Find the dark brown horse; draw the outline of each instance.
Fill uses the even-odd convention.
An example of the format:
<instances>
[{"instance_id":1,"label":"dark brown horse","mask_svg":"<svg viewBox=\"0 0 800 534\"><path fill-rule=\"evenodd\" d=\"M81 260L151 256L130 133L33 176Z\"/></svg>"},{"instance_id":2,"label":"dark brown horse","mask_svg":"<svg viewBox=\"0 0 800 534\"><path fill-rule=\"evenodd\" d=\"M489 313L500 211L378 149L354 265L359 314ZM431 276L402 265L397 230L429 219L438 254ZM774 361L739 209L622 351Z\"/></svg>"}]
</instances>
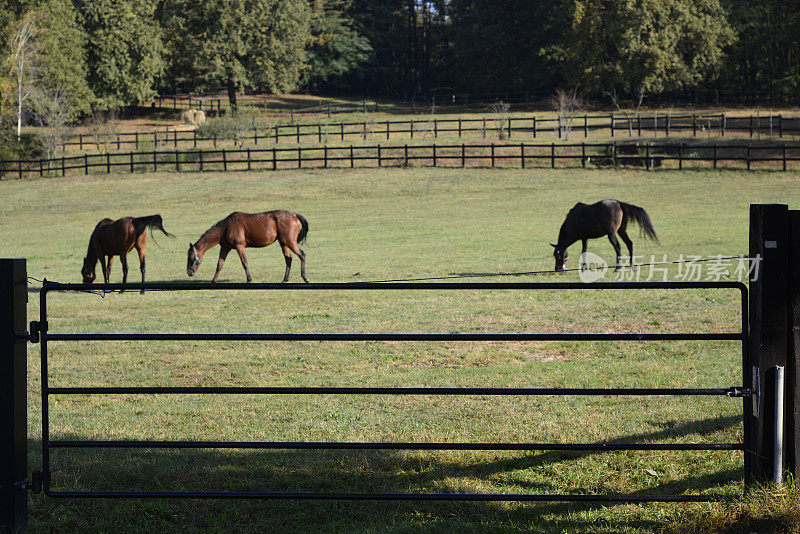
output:
<instances>
[{"instance_id":1,"label":"dark brown horse","mask_svg":"<svg viewBox=\"0 0 800 534\"><path fill-rule=\"evenodd\" d=\"M91 235L87 252L81 272L84 283L92 283L96 277L96 263L100 261L105 283L109 283L112 260L115 255L119 255L123 273L123 283L127 282L128 269L127 260L127 255L134 247L138 251L142 281L145 282L145 262L146 232L147 228L159 230L168 236L175 237L163 228L162 217L158 214L144 217L126 217L113 221L107 218L99 221Z\"/></svg>"},{"instance_id":2,"label":"dark brown horse","mask_svg":"<svg viewBox=\"0 0 800 534\"><path fill-rule=\"evenodd\" d=\"M638 224L642 233L648 238L658 243L658 239L649 216L643 208L608 198L591 205L587 205L579 202L568 213L559 233L558 244L550 244L554 247L555 271L563 271L565 262L568 257L567 248L578 240L582 240L582 257L586 252L588 239L603 237L607 235L616 253L616 270L620 269L621 248L616 234L625 242L630 256L631 266L633 266L633 251L632 242L627 233L627 226L630 221Z\"/></svg>"},{"instance_id":3,"label":"dark brown horse","mask_svg":"<svg viewBox=\"0 0 800 534\"><path fill-rule=\"evenodd\" d=\"M301 259L301 275L304 281L308 282L305 270L305 254L299 247L308 234L308 222L303 216L282 210L252 214L240 212L232 213L205 232L197 242L189 245L187 264L187 274L193 277L201 263L205 252L210 248L219 244L221 248L216 271L212 281L216 283L228 252L234 248L240 257L248 282L252 280L245 252L246 247L265 247L277 240L281 245L286 265L283 283L288 281L292 259L292 251Z\"/></svg>"}]
</instances>

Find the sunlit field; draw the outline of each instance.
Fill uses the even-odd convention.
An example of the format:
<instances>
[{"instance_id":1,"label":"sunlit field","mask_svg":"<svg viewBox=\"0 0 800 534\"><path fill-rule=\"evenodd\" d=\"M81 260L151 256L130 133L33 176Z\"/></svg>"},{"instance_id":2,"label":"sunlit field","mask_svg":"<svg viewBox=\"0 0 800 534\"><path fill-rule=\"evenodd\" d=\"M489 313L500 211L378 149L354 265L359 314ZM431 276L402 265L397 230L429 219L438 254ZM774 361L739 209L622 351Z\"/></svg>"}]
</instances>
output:
<instances>
[{"instance_id":1,"label":"sunlit field","mask_svg":"<svg viewBox=\"0 0 800 534\"><path fill-rule=\"evenodd\" d=\"M577 273L511 276L507 274L553 269L552 247L565 214L576 202L615 198L646 208L662 243L658 245L630 232L639 261L747 254L749 204L775 202L800 206L800 190L795 174L772 172L410 168L102 175L0 182L0 256L27 258L30 277L77 283L90 232L101 218L160 213L174 238L148 235L147 274L148 281L208 281L213 275L218 249L209 250L196 278L186 276L186 249L211 225L233 211L288 209L308 218L307 269L311 282L346 282L425 278L461 281L579 281ZM435 442L644 443L733 443L741 440L741 400L722 397L519 396L171 395L60 396L50 398L50 439ZM740 344L733 342L151 342L50 342L48 378L51 386L306 386L666 387L728 387L742 384ZM322 333L733 332L740 328L739 293L733 289L632 291L498 290L346 291L313 290L48 294L48 319L53 333L126 332ZM53 489L330 492L739 494L743 489L742 452L367 451L175 449L67 449L52 451ZM264 532L648 532L665 529L708 504L618 504L181 500L63 500L34 495L31 500L31 531L162 532L209 531ZM29 470L41 468L41 412L39 346L29 346ZM276 246L246 251L256 282L280 282L285 268L281 250ZM230 254L219 280L240 283L246 278L236 255ZM590 241L588 249L613 264L613 248L606 239ZM30 281L29 319L39 318L39 282ZM139 281L138 260L131 254L129 280ZM567 267L576 267L580 245L573 245ZM686 273L673 264L667 277L674 280ZM299 261L295 259L290 281L300 282ZM111 281L121 281L119 261L115 261Z\"/></svg>"}]
</instances>

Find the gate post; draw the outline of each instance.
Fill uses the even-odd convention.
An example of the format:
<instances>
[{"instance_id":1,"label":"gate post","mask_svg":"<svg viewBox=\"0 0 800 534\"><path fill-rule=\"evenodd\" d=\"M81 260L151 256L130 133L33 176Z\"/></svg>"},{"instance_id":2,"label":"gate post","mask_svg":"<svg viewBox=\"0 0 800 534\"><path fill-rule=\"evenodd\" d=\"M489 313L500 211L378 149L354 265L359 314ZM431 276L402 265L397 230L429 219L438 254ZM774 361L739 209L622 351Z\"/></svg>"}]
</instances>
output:
<instances>
[{"instance_id":1,"label":"gate post","mask_svg":"<svg viewBox=\"0 0 800 534\"><path fill-rule=\"evenodd\" d=\"M25 259L0 259L0 533L15 533L26 531L27 519L27 411L26 398L27 318L27 276Z\"/></svg>"},{"instance_id":2,"label":"gate post","mask_svg":"<svg viewBox=\"0 0 800 534\"><path fill-rule=\"evenodd\" d=\"M787 470L798 480L800 473L800 394L797 389L800 385L800 210L789 210L789 236L790 240L788 274L789 272L788 289L788 351L785 375L785 397L784 411L786 415L784 456Z\"/></svg>"},{"instance_id":3,"label":"gate post","mask_svg":"<svg viewBox=\"0 0 800 534\"><path fill-rule=\"evenodd\" d=\"M744 461L749 467L745 481L755 480L764 483L773 479L772 467L774 411L774 390L768 382L768 375L774 367L787 365L788 338L788 310L789 232L789 214L787 205L775 204L762 205L758 204L750 206L750 238L749 255L755 266L750 273L749 310L750 316L750 346L751 366L754 394L750 408L745 410L745 418L750 417L749 434L745 438L750 457ZM791 380L787 382L787 391L792 391L793 385ZM787 431L784 435L784 450L791 448L786 446ZM796 372L793 363L787 374ZM793 413L791 409L784 409L785 414ZM795 399L791 392L787 397ZM785 460L782 469L787 469Z\"/></svg>"}]
</instances>

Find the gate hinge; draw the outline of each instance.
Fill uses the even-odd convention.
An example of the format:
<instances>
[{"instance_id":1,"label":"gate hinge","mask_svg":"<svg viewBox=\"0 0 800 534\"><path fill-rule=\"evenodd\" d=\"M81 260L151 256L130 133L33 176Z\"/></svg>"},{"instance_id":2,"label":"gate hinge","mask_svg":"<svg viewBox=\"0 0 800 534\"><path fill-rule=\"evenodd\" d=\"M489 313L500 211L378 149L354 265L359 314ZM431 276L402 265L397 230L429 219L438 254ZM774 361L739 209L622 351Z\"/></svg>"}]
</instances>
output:
<instances>
[{"instance_id":1,"label":"gate hinge","mask_svg":"<svg viewBox=\"0 0 800 534\"><path fill-rule=\"evenodd\" d=\"M726 394L729 397L752 397L752 389L750 388L730 387Z\"/></svg>"}]
</instances>

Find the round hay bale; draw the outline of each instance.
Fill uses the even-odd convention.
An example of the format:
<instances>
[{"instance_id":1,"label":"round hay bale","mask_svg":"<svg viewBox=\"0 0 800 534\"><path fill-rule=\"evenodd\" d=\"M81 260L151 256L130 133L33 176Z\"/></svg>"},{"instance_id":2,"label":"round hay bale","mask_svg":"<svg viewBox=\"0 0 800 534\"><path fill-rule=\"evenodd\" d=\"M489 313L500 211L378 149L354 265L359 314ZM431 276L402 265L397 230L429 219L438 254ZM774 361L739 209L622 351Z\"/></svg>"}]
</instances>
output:
<instances>
[{"instance_id":1,"label":"round hay bale","mask_svg":"<svg viewBox=\"0 0 800 534\"><path fill-rule=\"evenodd\" d=\"M206 119L205 113L201 110L189 109L181 112L180 117L181 122L184 124L198 125L203 123Z\"/></svg>"}]
</instances>

